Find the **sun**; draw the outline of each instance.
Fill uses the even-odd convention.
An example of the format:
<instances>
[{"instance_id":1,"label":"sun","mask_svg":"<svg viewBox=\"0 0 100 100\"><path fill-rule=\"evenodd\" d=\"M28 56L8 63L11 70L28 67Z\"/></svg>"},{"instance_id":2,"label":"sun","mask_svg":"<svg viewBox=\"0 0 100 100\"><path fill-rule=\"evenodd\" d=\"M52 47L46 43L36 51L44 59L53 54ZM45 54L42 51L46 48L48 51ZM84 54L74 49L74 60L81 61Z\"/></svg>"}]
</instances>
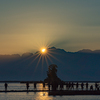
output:
<instances>
[{"instance_id":1,"label":"sun","mask_svg":"<svg viewBox=\"0 0 100 100\"><path fill-rule=\"evenodd\" d=\"M42 52L45 52L46 50L47 49L42 49Z\"/></svg>"},{"instance_id":2,"label":"sun","mask_svg":"<svg viewBox=\"0 0 100 100\"><path fill-rule=\"evenodd\" d=\"M42 48L41 51L41 53L46 53L46 48Z\"/></svg>"}]
</instances>

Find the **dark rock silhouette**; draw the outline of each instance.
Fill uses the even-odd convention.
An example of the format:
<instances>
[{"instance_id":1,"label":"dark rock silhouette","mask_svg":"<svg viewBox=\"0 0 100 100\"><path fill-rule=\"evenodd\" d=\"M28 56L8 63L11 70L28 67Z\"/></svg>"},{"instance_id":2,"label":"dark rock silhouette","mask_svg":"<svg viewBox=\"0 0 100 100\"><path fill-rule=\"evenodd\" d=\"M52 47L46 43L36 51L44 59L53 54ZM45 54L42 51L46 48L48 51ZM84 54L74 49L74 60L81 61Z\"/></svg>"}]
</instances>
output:
<instances>
[{"instance_id":1,"label":"dark rock silhouette","mask_svg":"<svg viewBox=\"0 0 100 100\"><path fill-rule=\"evenodd\" d=\"M60 78L58 78L57 73L57 67L58 69L57 65L53 64L51 64L48 68L47 74L47 78L43 81L46 83L48 83L48 88L50 83L52 87L52 90L56 91L58 87L58 85L62 83L62 82ZM64 84L62 84L62 85L63 85ZM50 89L49 88L49 90L50 90Z\"/></svg>"},{"instance_id":2,"label":"dark rock silhouette","mask_svg":"<svg viewBox=\"0 0 100 100\"><path fill-rule=\"evenodd\" d=\"M60 80L62 79L58 78L57 73L57 67L58 69L57 65L53 64L51 64L48 68L47 75L48 77L43 81L46 82L50 83L51 81L51 83L55 82L60 83L62 81Z\"/></svg>"}]
</instances>

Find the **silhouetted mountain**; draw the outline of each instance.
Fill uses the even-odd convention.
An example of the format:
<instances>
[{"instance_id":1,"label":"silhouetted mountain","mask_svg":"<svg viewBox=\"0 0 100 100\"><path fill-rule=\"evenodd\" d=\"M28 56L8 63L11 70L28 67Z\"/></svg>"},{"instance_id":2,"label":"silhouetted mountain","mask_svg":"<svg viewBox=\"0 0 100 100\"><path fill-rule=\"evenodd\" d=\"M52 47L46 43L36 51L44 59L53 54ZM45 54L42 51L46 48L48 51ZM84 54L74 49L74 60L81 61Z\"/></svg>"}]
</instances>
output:
<instances>
[{"instance_id":1,"label":"silhouetted mountain","mask_svg":"<svg viewBox=\"0 0 100 100\"><path fill-rule=\"evenodd\" d=\"M89 53L92 53L92 50L88 49L84 49L77 52Z\"/></svg>"},{"instance_id":2,"label":"silhouetted mountain","mask_svg":"<svg viewBox=\"0 0 100 100\"><path fill-rule=\"evenodd\" d=\"M95 50L93 51L89 49L82 49L84 50L80 50L77 52L89 53L100 53L100 50Z\"/></svg>"},{"instance_id":3,"label":"silhouetted mountain","mask_svg":"<svg viewBox=\"0 0 100 100\"><path fill-rule=\"evenodd\" d=\"M100 50L95 50L92 52L96 53L100 53Z\"/></svg>"},{"instance_id":4,"label":"silhouetted mountain","mask_svg":"<svg viewBox=\"0 0 100 100\"><path fill-rule=\"evenodd\" d=\"M34 54L32 53L27 52L27 53L22 54L22 57L26 57L31 56Z\"/></svg>"},{"instance_id":5,"label":"silhouetted mountain","mask_svg":"<svg viewBox=\"0 0 100 100\"><path fill-rule=\"evenodd\" d=\"M0 80L35 80L33 81L40 80L44 80L47 76L46 71L47 73L48 67L48 66L52 64L56 64L58 67L58 71L57 73L59 78L66 81L68 80L68 81L72 80L73 81L81 80L96 81L100 80L100 53L97 53L97 51L91 52L93 51L87 50L88 51L86 52L80 52L82 51L76 52L66 52L66 51L62 49L58 49L54 47L50 47L52 48L48 48L47 53L45 58L45 55L40 55L39 50L38 52L34 54L30 53L26 53L21 56L17 54L11 55L0 55ZM85 51L87 51L86 50L82 50ZM46 57L46 61L45 59Z\"/></svg>"}]
</instances>

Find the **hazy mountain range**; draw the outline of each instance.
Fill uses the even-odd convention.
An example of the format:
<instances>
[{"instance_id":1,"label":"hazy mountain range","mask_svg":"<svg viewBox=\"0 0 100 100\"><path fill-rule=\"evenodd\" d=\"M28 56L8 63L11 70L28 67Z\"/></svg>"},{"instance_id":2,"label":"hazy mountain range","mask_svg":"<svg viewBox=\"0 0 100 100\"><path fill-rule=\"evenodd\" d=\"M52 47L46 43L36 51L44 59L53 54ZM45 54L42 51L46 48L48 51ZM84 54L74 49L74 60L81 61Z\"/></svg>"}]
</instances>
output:
<instances>
[{"instance_id":1,"label":"hazy mountain range","mask_svg":"<svg viewBox=\"0 0 100 100\"><path fill-rule=\"evenodd\" d=\"M46 57L39 55L40 53L38 52L34 54L32 53L24 53L21 57L19 54L9 55L0 55L0 81L7 80L23 80L21 81L28 80L34 81L39 80L43 80L47 77L46 72L48 70L48 66L51 64L55 64L58 66L58 70L57 74L60 79L67 81L78 81L82 80L87 81L87 80L96 81L100 81L100 50L97 50L93 51L88 49L84 49L77 52L66 52L66 51L62 49L58 49L54 47L50 47L52 48L48 48L48 54L47 59L45 59Z\"/></svg>"}]
</instances>

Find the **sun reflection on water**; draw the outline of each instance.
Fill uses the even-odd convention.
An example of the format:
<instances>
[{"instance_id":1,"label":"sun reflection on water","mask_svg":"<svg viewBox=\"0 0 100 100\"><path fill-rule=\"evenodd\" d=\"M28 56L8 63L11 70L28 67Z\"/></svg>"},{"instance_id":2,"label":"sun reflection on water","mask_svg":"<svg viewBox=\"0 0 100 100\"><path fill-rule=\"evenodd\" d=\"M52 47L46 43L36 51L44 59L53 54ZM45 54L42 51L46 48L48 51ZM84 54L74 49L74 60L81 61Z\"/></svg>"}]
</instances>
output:
<instances>
[{"instance_id":1,"label":"sun reflection on water","mask_svg":"<svg viewBox=\"0 0 100 100\"><path fill-rule=\"evenodd\" d=\"M38 95L35 100L53 100L53 97L48 96L48 92L39 92Z\"/></svg>"}]
</instances>

